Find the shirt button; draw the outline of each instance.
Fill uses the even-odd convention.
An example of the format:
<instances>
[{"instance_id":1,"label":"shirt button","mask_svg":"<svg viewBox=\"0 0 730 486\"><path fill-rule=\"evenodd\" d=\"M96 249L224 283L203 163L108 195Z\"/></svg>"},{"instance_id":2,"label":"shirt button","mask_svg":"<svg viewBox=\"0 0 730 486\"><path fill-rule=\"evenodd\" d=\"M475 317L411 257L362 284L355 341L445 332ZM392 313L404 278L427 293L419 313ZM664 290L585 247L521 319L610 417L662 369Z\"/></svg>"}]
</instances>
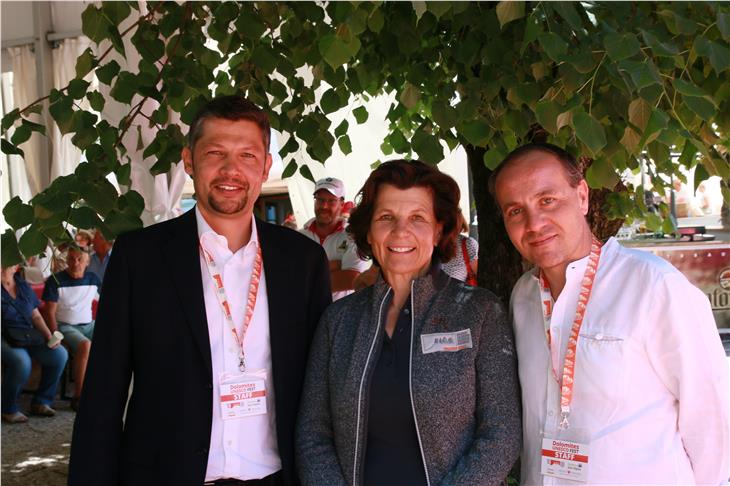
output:
<instances>
[{"instance_id":1,"label":"shirt button","mask_svg":"<svg viewBox=\"0 0 730 486\"><path fill-rule=\"evenodd\" d=\"M212 383L208 383L206 386L207 389L213 389L213 387Z\"/></svg>"},{"instance_id":2,"label":"shirt button","mask_svg":"<svg viewBox=\"0 0 730 486\"><path fill-rule=\"evenodd\" d=\"M551 418L554 414L553 411L549 411L548 414Z\"/></svg>"},{"instance_id":3,"label":"shirt button","mask_svg":"<svg viewBox=\"0 0 730 486\"><path fill-rule=\"evenodd\" d=\"M404 312L407 316L410 312L410 310L406 308L405 310L404 308Z\"/></svg>"},{"instance_id":4,"label":"shirt button","mask_svg":"<svg viewBox=\"0 0 730 486\"><path fill-rule=\"evenodd\" d=\"M596 333L595 339L598 340L602 340L604 336L603 335L602 333L598 333L597 335Z\"/></svg>"}]
</instances>

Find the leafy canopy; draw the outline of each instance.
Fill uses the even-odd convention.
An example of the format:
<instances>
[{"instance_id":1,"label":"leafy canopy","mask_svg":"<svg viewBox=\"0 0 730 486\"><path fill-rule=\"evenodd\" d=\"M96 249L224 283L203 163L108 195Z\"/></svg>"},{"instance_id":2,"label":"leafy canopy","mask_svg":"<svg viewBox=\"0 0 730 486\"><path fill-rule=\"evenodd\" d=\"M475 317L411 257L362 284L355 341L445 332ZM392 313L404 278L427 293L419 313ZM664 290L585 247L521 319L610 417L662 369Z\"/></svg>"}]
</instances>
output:
<instances>
[{"instance_id":1,"label":"leafy canopy","mask_svg":"<svg viewBox=\"0 0 730 486\"><path fill-rule=\"evenodd\" d=\"M96 55L89 49L77 60L75 81L25 108L11 112L2 121L2 151L23 155L20 146L35 131L45 134L45 127L27 119L48 98L50 113L62 132L73 134L73 143L85 152L86 159L72 175L59 178L27 204L15 198L2 211L12 229L28 229L18 243L11 231L2 236L3 265L40 251L49 240L56 245L69 240L68 223L81 228L99 226L110 236L139 226L144 202L133 190L120 196L105 177L113 172L123 186L129 184L129 158L121 137L146 125L158 128L154 141L144 149L144 156L156 158L152 173L166 173L179 158L184 129L167 123L173 111L187 124L201 104L214 95L242 93L269 112L273 128L290 136L280 152L285 161L285 177L298 172L311 179L310 169L295 160L300 149L324 164L336 143L345 154L352 150L346 120L334 128L328 115L345 107L359 124L369 117L361 101L384 93L396 95L389 111L390 132L380 146L383 154L410 154L434 165L443 159L444 144L452 149L461 144L484 149L483 163L492 170L510 150L541 132L550 141L594 160L586 175L591 186L613 188L621 172L637 169L640 157L649 156L657 169L649 174L655 185L664 186L659 173L683 177L669 155L675 152L684 168L696 167L696 182L714 174L730 180L727 146L730 123L730 6L717 2L482 2L258 2L147 2L145 13L137 11L137 2L107 2L88 6L83 15L83 34L110 48ZM97 117L106 100L81 79L90 72L111 89L110 97L131 107L117 127ZM611 193L608 217L640 217L645 211L642 187ZM124 70L107 55L113 50L125 55L123 37L128 36L142 59L133 71ZM157 100L159 108L149 114L141 109L145 99ZM120 33L121 22L134 15L133 25ZM86 97L95 112L81 108L78 101Z\"/></svg>"}]
</instances>

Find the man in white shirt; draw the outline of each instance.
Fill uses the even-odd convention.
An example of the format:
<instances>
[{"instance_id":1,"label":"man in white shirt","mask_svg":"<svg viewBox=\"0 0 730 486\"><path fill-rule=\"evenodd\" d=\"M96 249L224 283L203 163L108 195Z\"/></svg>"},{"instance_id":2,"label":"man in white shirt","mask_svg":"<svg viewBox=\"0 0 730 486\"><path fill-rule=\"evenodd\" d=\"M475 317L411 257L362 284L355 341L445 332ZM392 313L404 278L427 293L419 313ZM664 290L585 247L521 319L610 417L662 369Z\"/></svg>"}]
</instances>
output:
<instances>
[{"instance_id":1,"label":"man in white shirt","mask_svg":"<svg viewBox=\"0 0 730 486\"><path fill-rule=\"evenodd\" d=\"M345 230L345 220L342 216L345 192L344 185L341 180L331 177L327 177L316 182L314 193L314 202L315 216L305 224L301 231L305 235L322 245L329 261L332 292L332 300L337 300L353 292L355 279L368 268L369 264L358 256L356 246Z\"/></svg>"},{"instance_id":2,"label":"man in white shirt","mask_svg":"<svg viewBox=\"0 0 730 486\"><path fill-rule=\"evenodd\" d=\"M294 429L310 342L320 315L331 300L327 262L322 248L296 232L260 221L253 216L253 208L271 165L268 115L241 96L226 96L209 101L194 118L182 156L186 171L193 178L198 206L177 218L118 237L105 276L85 385L74 429L69 472L69 486L221 485L266 486L299 484L294 464ZM134 386L127 404L131 374Z\"/></svg>"},{"instance_id":3,"label":"man in white shirt","mask_svg":"<svg viewBox=\"0 0 730 486\"><path fill-rule=\"evenodd\" d=\"M550 144L528 144L509 154L493 175L489 185L499 205L509 237L524 258L536 265L516 283L511 300L523 402L523 425L522 484L638 484L724 484L730 473L730 440L728 416L728 380L725 356L707 298L670 264L650 253L623 248L613 237L603 245L594 238L586 219L589 189L572 155Z\"/></svg>"}]
</instances>

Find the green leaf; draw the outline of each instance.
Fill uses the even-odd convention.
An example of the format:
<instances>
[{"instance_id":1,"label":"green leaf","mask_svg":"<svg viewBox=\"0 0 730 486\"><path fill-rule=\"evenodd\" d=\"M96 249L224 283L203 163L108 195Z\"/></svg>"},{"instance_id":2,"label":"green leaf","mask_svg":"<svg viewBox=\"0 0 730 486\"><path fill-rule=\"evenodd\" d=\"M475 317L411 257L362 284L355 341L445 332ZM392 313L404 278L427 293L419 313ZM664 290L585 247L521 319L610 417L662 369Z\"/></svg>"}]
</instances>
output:
<instances>
[{"instance_id":1,"label":"green leaf","mask_svg":"<svg viewBox=\"0 0 730 486\"><path fill-rule=\"evenodd\" d=\"M116 61L112 60L106 64L96 69L95 73L100 82L110 86L113 80L118 74L120 71L120 65Z\"/></svg>"},{"instance_id":2,"label":"green leaf","mask_svg":"<svg viewBox=\"0 0 730 486\"><path fill-rule=\"evenodd\" d=\"M119 185L125 186L129 186L131 182L131 163L121 164L117 170L115 170L115 174Z\"/></svg>"},{"instance_id":3,"label":"green leaf","mask_svg":"<svg viewBox=\"0 0 730 486\"><path fill-rule=\"evenodd\" d=\"M127 214L135 216L141 215L145 207L145 202L143 197L135 190L130 190L119 197L117 206L119 210Z\"/></svg>"},{"instance_id":4,"label":"green leaf","mask_svg":"<svg viewBox=\"0 0 730 486\"><path fill-rule=\"evenodd\" d=\"M571 28L576 32L582 30L583 27L581 18L577 11L576 11L574 2L564 1L557 2L551 2L551 5L559 15L567 21Z\"/></svg>"},{"instance_id":5,"label":"green leaf","mask_svg":"<svg viewBox=\"0 0 730 486\"><path fill-rule=\"evenodd\" d=\"M338 144L340 149L343 153L345 155L349 155L352 151L352 145L350 139L348 135L342 135L338 140Z\"/></svg>"},{"instance_id":6,"label":"green leaf","mask_svg":"<svg viewBox=\"0 0 730 486\"><path fill-rule=\"evenodd\" d=\"M271 74L275 71L278 64L278 58L273 49L261 44L253 51L251 59L255 66L263 70L266 74Z\"/></svg>"},{"instance_id":7,"label":"green leaf","mask_svg":"<svg viewBox=\"0 0 730 486\"><path fill-rule=\"evenodd\" d=\"M686 106L705 121L709 121L716 115L716 109L714 104L704 97L690 96L683 96L683 101Z\"/></svg>"},{"instance_id":8,"label":"green leaf","mask_svg":"<svg viewBox=\"0 0 730 486\"><path fill-rule=\"evenodd\" d=\"M77 208L72 208L69 215L69 223L77 228L88 229L92 229L98 227L101 220L97 214L90 208L86 206L82 206Z\"/></svg>"},{"instance_id":9,"label":"green leaf","mask_svg":"<svg viewBox=\"0 0 730 486\"><path fill-rule=\"evenodd\" d=\"M457 124L459 118L456 109L446 102L440 101L434 101L432 105L432 116L435 122L443 129L449 129L453 127Z\"/></svg>"},{"instance_id":10,"label":"green leaf","mask_svg":"<svg viewBox=\"0 0 730 486\"><path fill-rule=\"evenodd\" d=\"M99 44L109 36L109 28L111 25L108 19L103 15L101 10L92 4L90 4L84 11L81 16L82 24L82 33L96 43Z\"/></svg>"},{"instance_id":11,"label":"green leaf","mask_svg":"<svg viewBox=\"0 0 730 486\"><path fill-rule=\"evenodd\" d=\"M614 61L619 61L634 56L640 52L640 44L634 34L628 33L622 34L608 34L604 39L604 46L606 49L608 56Z\"/></svg>"},{"instance_id":12,"label":"green leaf","mask_svg":"<svg viewBox=\"0 0 730 486\"><path fill-rule=\"evenodd\" d=\"M685 81L681 79L672 79L672 84L677 91L681 94L687 96L693 96L698 97L709 96L706 92L692 83Z\"/></svg>"},{"instance_id":13,"label":"green leaf","mask_svg":"<svg viewBox=\"0 0 730 486\"><path fill-rule=\"evenodd\" d=\"M18 245L19 249L24 255L28 256L36 255L44 252L48 244L48 238L37 228L31 225L22 235L19 240Z\"/></svg>"},{"instance_id":14,"label":"green leaf","mask_svg":"<svg viewBox=\"0 0 730 486\"><path fill-rule=\"evenodd\" d=\"M81 79L74 79L69 82L68 88L68 95L75 99L80 99L85 96L90 83Z\"/></svg>"},{"instance_id":15,"label":"green leaf","mask_svg":"<svg viewBox=\"0 0 730 486\"><path fill-rule=\"evenodd\" d=\"M651 115L643 132L642 137L639 143L639 148L643 148L645 144L649 143L657 137L659 132L667 127L669 119L668 115L662 111L658 110L653 110Z\"/></svg>"},{"instance_id":16,"label":"green leaf","mask_svg":"<svg viewBox=\"0 0 730 486\"><path fill-rule=\"evenodd\" d=\"M662 42L654 35L648 31L639 29L646 44L651 48L654 55L657 56L671 57L677 55L679 51L676 46L668 42Z\"/></svg>"},{"instance_id":17,"label":"green leaf","mask_svg":"<svg viewBox=\"0 0 730 486\"><path fill-rule=\"evenodd\" d=\"M94 111L101 112L105 105L105 99L103 95L97 91L93 91L86 94L86 96L89 101L91 107Z\"/></svg>"},{"instance_id":18,"label":"green leaf","mask_svg":"<svg viewBox=\"0 0 730 486\"><path fill-rule=\"evenodd\" d=\"M730 49L718 43L709 40L703 36L699 36L694 43L694 50L701 56L709 58L710 63L715 71L720 74L730 67Z\"/></svg>"},{"instance_id":19,"label":"green leaf","mask_svg":"<svg viewBox=\"0 0 730 486\"><path fill-rule=\"evenodd\" d=\"M88 74L98 63L91 49L87 48L78 58L77 60L75 69L76 73L76 78L82 78Z\"/></svg>"},{"instance_id":20,"label":"green leaf","mask_svg":"<svg viewBox=\"0 0 730 486\"><path fill-rule=\"evenodd\" d=\"M538 36L538 41L543 49L550 58L557 62L562 61L566 53L567 53L568 45L562 38L555 33L551 32L547 32Z\"/></svg>"},{"instance_id":21,"label":"green leaf","mask_svg":"<svg viewBox=\"0 0 730 486\"><path fill-rule=\"evenodd\" d=\"M320 101L320 106L325 114L333 113L338 110L341 106L340 99L335 89L331 88L324 92Z\"/></svg>"},{"instance_id":22,"label":"green leaf","mask_svg":"<svg viewBox=\"0 0 730 486\"><path fill-rule=\"evenodd\" d=\"M32 131L27 125L23 124L16 128L11 138L11 142L17 146L25 142L31 137Z\"/></svg>"},{"instance_id":23,"label":"green leaf","mask_svg":"<svg viewBox=\"0 0 730 486\"><path fill-rule=\"evenodd\" d=\"M525 4L521 1L501 1L497 4L496 13L500 24L500 28L503 29L506 24L514 20L524 17L525 11Z\"/></svg>"},{"instance_id":24,"label":"green leaf","mask_svg":"<svg viewBox=\"0 0 730 486\"><path fill-rule=\"evenodd\" d=\"M399 99L402 104L409 110L415 108L420 100L421 92L419 88L415 86L408 82L406 82L404 90L401 93Z\"/></svg>"},{"instance_id":25,"label":"green leaf","mask_svg":"<svg viewBox=\"0 0 730 486\"><path fill-rule=\"evenodd\" d=\"M315 182L314 178L311 172L311 171L307 165L303 165L299 167L299 171L301 175L311 182Z\"/></svg>"},{"instance_id":26,"label":"green leaf","mask_svg":"<svg viewBox=\"0 0 730 486\"><path fill-rule=\"evenodd\" d=\"M8 155L19 155L24 158L24 153L22 149L14 145L4 138L0 142L2 152Z\"/></svg>"},{"instance_id":27,"label":"green leaf","mask_svg":"<svg viewBox=\"0 0 730 486\"><path fill-rule=\"evenodd\" d=\"M594 156L599 154L601 149L607 145L606 135L603 126L594 118L582 110L580 110L573 114L573 122L578 139L587 146Z\"/></svg>"},{"instance_id":28,"label":"green leaf","mask_svg":"<svg viewBox=\"0 0 730 486\"><path fill-rule=\"evenodd\" d=\"M17 120L21 118L20 109L14 109L3 117L1 125L3 133L9 129Z\"/></svg>"},{"instance_id":29,"label":"green leaf","mask_svg":"<svg viewBox=\"0 0 730 486\"><path fill-rule=\"evenodd\" d=\"M541 30L540 27L540 23L537 18L534 11L533 13L529 15L526 21L525 31L522 44L519 52L520 56L524 55L524 51L526 50L527 46L536 40Z\"/></svg>"},{"instance_id":30,"label":"green leaf","mask_svg":"<svg viewBox=\"0 0 730 486\"><path fill-rule=\"evenodd\" d=\"M601 157L593 160L586 172L586 181L591 188L603 188L612 189L620 180L614 169L607 158Z\"/></svg>"},{"instance_id":31,"label":"green leaf","mask_svg":"<svg viewBox=\"0 0 730 486\"><path fill-rule=\"evenodd\" d=\"M419 159L424 162L432 165L436 165L443 160L443 149L437 137L422 130L417 130L411 140L413 148L418 155Z\"/></svg>"},{"instance_id":32,"label":"green leaf","mask_svg":"<svg viewBox=\"0 0 730 486\"><path fill-rule=\"evenodd\" d=\"M11 229L7 229L0 238L1 258L2 267L6 268L23 262L23 258L19 250L17 241L14 233Z\"/></svg>"},{"instance_id":33,"label":"green leaf","mask_svg":"<svg viewBox=\"0 0 730 486\"><path fill-rule=\"evenodd\" d=\"M686 140L682 151L678 160L681 164L687 167L691 166L694 160L697 153L697 149L695 145L690 140Z\"/></svg>"},{"instance_id":34,"label":"green leaf","mask_svg":"<svg viewBox=\"0 0 730 486\"><path fill-rule=\"evenodd\" d=\"M333 34L322 36L318 45L320 54L321 54L326 62L334 69L338 68L350 60L352 56L348 47L339 37Z\"/></svg>"},{"instance_id":35,"label":"green leaf","mask_svg":"<svg viewBox=\"0 0 730 486\"><path fill-rule=\"evenodd\" d=\"M366 122L368 118L368 112L366 108L362 106L359 106L361 107L355 108L352 112L353 116L354 116L358 124L362 124Z\"/></svg>"},{"instance_id":36,"label":"green leaf","mask_svg":"<svg viewBox=\"0 0 730 486\"><path fill-rule=\"evenodd\" d=\"M550 100L544 100L537 103L535 110L536 119L541 126L550 133L556 135L558 130L557 125L557 118L564 109L557 103Z\"/></svg>"},{"instance_id":37,"label":"green leaf","mask_svg":"<svg viewBox=\"0 0 730 486\"><path fill-rule=\"evenodd\" d=\"M490 147L490 149L486 151L483 157L483 161L485 166L490 170L495 170L500 164L504 159L506 155L500 148L496 147Z\"/></svg>"},{"instance_id":38,"label":"green leaf","mask_svg":"<svg viewBox=\"0 0 730 486\"><path fill-rule=\"evenodd\" d=\"M129 72L124 71L120 73L113 87L110 92L110 96L121 103L130 104L138 88L138 84L136 76Z\"/></svg>"},{"instance_id":39,"label":"green leaf","mask_svg":"<svg viewBox=\"0 0 730 486\"><path fill-rule=\"evenodd\" d=\"M368 29L377 34L381 31L384 25L384 17L381 8L374 8L367 21Z\"/></svg>"},{"instance_id":40,"label":"green leaf","mask_svg":"<svg viewBox=\"0 0 730 486\"><path fill-rule=\"evenodd\" d=\"M346 134L348 130L349 126L349 122L345 119L336 127L334 131L334 135L337 137L341 137L341 136Z\"/></svg>"},{"instance_id":41,"label":"green leaf","mask_svg":"<svg viewBox=\"0 0 730 486\"><path fill-rule=\"evenodd\" d=\"M21 199L17 196L15 196L6 204L2 211L5 220L15 231L32 223L34 214L31 206L23 203Z\"/></svg>"},{"instance_id":42,"label":"green leaf","mask_svg":"<svg viewBox=\"0 0 730 486\"><path fill-rule=\"evenodd\" d=\"M722 36L726 41L730 41L730 12L728 12L718 9L717 16L717 26Z\"/></svg>"},{"instance_id":43,"label":"green leaf","mask_svg":"<svg viewBox=\"0 0 730 486\"><path fill-rule=\"evenodd\" d=\"M131 14L131 8L127 3L122 1L104 1L102 4L102 12L116 25L118 25Z\"/></svg>"},{"instance_id":44,"label":"green leaf","mask_svg":"<svg viewBox=\"0 0 730 486\"><path fill-rule=\"evenodd\" d=\"M131 231L142 228L143 224L140 218L132 215L126 212L122 212L115 210L110 212L108 216L104 220L104 224L112 231L114 235L119 235Z\"/></svg>"},{"instance_id":45,"label":"green leaf","mask_svg":"<svg viewBox=\"0 0 730 486\"><path fill-rule=\"evenodd\" d=\"M291 160L287 165L283 172L282 173L282 179L285 179L290 177L296 172L297 168L297 163L293 160Z\"/></svg>"},{"instance_id":46,"label":"green leaf","mask_svg":"<svg viewBox=\"0 0 730 486\"><path fill-rule=\"evenodd\" d=\"M624 61L620 64L620 68L626 70L629 74L637 90L637 91L649 86L656 84L661 84L661 79L655 65L649 58L643 61Z\"/></svg>"},{"instance_id":47,"label":"green leaf","mask_svg":"<svg viewBox=\"0 0 730 486\"><path fill-rule=\"evenodd\" d=\"M489 124L482 120L473 120L463 124L458 132L466 139L468 143L474 146L483 146L489 141Z\"/></svg>"},{"instance_id":48,"label":"green leaf","mask_svg":"<svg viewBox=\"0 0 730 486\"><path fill-rule=\"evenodd\" d=\"M73 99L67 96L61 96L55 103L51 103L49 107L49 112L57 124L61 133L64 134L69 133L73 128Z\"/></svg>"},{"instance_id":49,"label":"green leaf","mask_svg":"<svg viewBox=\"0 0 730 486\"><path fill-rule=\"evenodd\" d=\"M396 153L401 154L405 154L409 152L411 148L410 144L406 139L403 134L400 130L396 128L390 134L387 138L390 145Z\"/></svg>"}]
</instances>

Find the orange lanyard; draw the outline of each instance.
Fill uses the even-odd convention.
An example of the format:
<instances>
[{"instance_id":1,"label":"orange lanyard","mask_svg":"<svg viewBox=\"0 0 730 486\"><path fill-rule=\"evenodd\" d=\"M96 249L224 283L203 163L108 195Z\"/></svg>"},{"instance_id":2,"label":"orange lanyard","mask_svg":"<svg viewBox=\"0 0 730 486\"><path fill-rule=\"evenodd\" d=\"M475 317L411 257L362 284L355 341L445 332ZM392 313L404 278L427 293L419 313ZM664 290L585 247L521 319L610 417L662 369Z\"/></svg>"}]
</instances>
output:
<instances>
[{"instance_id":1,"label":"orange lanyard","mask_svg":"<svg viewBox=\"0 0 730 486\"><path fill-rule=\"evenodd\" d=\"M593 237L590 253L584 275L582 279L578 301L565 356L561 381L556 375L551 362L550 366L553 371L553 376L561 387L561 420L560 427L566 429L569 425L568 420L573 394L575 367L575 363L577 355L577 343L589 299L591 295L601 253L601 242ZM551 344L550 325L553 303L548 280L540 270L539 283L547 343L550 349Z\"/></svg>"},{"instance_id":2,"label":"orange lanyard","mask_svg":"<svg viewBox=\"0 0 730 486\"><path fill-rule=\"evenodd\" d=\"M249 285L247 302L241 336L240 337L233 320L228 299L221 275L214 260L208 251L200 244L201 251L203 255L210 275L216 288L216 295L220 304L224 317L229 327L233 334L239 349L238 357L239 359L239 370L244 373L246 369L245 361L244 340L248 329L253 316L256 303L262 268L262 254L260 245L257 245L257 249Z\"/></svg>"}]
</instances>

